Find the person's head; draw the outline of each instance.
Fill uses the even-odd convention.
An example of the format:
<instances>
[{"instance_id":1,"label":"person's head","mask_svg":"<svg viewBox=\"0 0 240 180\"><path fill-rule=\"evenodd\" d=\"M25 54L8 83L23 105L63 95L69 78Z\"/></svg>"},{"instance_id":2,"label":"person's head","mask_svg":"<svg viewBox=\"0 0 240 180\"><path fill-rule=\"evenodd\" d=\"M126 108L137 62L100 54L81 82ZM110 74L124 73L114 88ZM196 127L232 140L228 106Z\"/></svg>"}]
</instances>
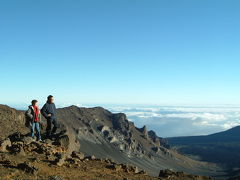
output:
<instances>
[{"instance_id":1,"label":"person's head","mask_svg":"<svg viewBox=\"0 0 240 180\"><path fill-rule=\"evenodd\" d=\"M52 95L49 95L47 99L47 102L50 103L54 103L54 99Z\"/></svg>"},{"instance_id":2,"label":"person's head","mask_svg":"<svg viewBox=\"0 0 240 180\"><path fill-rule=\"evenodd\" d=\"M32 106L37 106L38 105L38 101L36 100L32 100L31 104L32 102Z\"/></svg>"}]
</instances>

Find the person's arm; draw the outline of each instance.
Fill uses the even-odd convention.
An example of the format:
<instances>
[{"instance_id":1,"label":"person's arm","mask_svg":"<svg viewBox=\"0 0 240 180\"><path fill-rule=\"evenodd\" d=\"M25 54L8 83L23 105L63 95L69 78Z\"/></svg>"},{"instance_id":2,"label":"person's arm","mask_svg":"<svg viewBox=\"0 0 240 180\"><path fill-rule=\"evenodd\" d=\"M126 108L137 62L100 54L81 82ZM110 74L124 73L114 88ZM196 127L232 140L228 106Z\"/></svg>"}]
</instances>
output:
<instances>
[{"instance_id":1,"label":"person's arm","mask_svg":"<svg viewBox=\"0 0 240 180\"><path fill-rule=\"evenodd\" d=\"M31 112L31 108L29 108L26 113L26 116L31 119L33 119L33 116Z\"/></svg>"},{"instance_id":2,"label":"person's arm","mask_svg":"<svg viewBox=\"0 0 240 180\"><path fill-rule=\"evenodd\" d=\"M46 105L46 103L41 110L42 115L46 118L48 118L48 115L46 111L47 110Z\"/></svg>"},{"instance_id":3,"label":"person's arm","mask_svg":"<svg viewBox=\"0 0 240 180\"><path fill-rule=\"evenodd\" d=\"M42 120L41 112L40 110L39 117L39 122L43 121Z\"/></svg>"},{"instance_id":4,"label":"person's arm","mask_svg":"<svg viewBox=\"0 0 240 180\"><path fill-rule=\"evenodd\" d=\"M54 114L56 120L57 118L57 111L55 103L54 105Z\"/></svg>"},{"instance_id":5,"label":"person's arm","mask_svg":"<svg viewBox=\"0 0 240 180\"><path fill-rule=\"evenodd\" d=\"M56 105L54 103L54 109L56 115Z\"/></svg>"}]
</instances>

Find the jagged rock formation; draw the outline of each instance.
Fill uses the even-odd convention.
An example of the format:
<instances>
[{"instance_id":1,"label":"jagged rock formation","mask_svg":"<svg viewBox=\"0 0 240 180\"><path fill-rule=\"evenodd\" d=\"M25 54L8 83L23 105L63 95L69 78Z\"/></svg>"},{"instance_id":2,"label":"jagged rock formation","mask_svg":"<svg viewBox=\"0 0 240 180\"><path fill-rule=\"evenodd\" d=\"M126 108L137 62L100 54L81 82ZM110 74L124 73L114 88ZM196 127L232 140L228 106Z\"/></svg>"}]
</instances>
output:
<instances>
[{"instance_id":1,"label":"jagged rock formation","mask_svg":"<svg viewBox=\"0 0 240 180\"><path fill-rule=\"evenodd\" d=\"M149 139L150 137L151 139L155 144L157 147L161 146L166 148L169 149L170 149L170 147L166 139L165 139L158 137L154 131L151 130L149 131L148 132Z\"/></svg>"},{"instance_id":2,"label":"jagged rock formation","mask_svg":"<svg viewBox=\"0 0 240 180\"><path fill-rule=\"evenodd\" d=\"M122 113L117 114L113 114L105 109L99 107L86 109L87 108L80 108L73 106L68 108L59 109L59 116L65 124L72 124L72 128L75 129L78 138L82 139L98 144L102 144L103 141L111 144L121 151L126 153L130 156L132 155L143 156L150 149L154 147L160 147L168 148L167 143L163 139L159 137L152 131L148 132L146 126L141 129L136 128L133 122L128 121L126 115Z\"/></svg>"},{"instance_id":3,"label":"jagged rock formation","mask_svg":"<svg viewBox=\"0 0 240 180\"><path fill-rule=\"evenodd\" d=\"M159 169L171 169L175 171L182 171L190 173L205 175L214 175L220 173L216 171L221 169L213 164L209 164L192 160L174 152L170 149L166 140L157 136L154 131L148 131L146 126L142 128L135 127L134 123L128 120L125 114L122 113L114 114L100 107L92 108L81 108L74 106L58 109L58 116L61 121L67 125L69 129L73 129L77 138L81 145L80 150L88 155L94 155L99 158L109 158L114 159L117 163L131 164L147 171L149 174L157 176L159 172Z\"/></svg>"},{"instance_id":4,"label":"jagged rock formation","mask_svg":"<svg viewBox=\"0 0 240 180\"><path fill-rule=\"evenodd\" d=\"M148 131L146 126L145 125L140 129L139 129L142 134L143 134L142 137L146 139L148 138Z\"/></svg>"}]
</instances>

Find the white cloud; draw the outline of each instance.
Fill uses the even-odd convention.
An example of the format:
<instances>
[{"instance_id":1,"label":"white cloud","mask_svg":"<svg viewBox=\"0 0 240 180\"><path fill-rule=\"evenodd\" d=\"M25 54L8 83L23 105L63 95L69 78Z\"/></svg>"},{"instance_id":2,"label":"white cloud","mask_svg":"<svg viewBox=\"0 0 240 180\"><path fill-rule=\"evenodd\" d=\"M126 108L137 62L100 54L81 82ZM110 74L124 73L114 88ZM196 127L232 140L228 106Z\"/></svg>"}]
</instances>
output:
<instances>
[{"instance_id":1,"label":"white cloud","mask_svg":"<svg viewBox=\"0 0 240 180\"><path fill-rule=\"evenodd\" d=\"M117 112L122 112L126 113L130 120L134 122L137 126L141 126L146 125L151 129L155 130L159 136L173 136L196 135L202 135L209 134L229 129L235 126L240 125L240 107L216 106L218 107L174 107L169 106L163 107L164 106L156 107L126 107L128 106L123 107L119 107L115 108L111 108L112 111Z\"/></svg>"}]
</instances>

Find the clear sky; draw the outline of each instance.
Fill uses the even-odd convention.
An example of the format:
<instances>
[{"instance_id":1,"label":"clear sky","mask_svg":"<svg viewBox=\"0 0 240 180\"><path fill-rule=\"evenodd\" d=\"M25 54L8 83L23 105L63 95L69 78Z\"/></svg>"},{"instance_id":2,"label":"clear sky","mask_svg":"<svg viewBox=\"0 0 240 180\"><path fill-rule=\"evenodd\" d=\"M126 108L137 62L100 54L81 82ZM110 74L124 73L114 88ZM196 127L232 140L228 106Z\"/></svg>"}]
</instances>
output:
<instances>
[{"instance_id":1,"label":"clear sky","mask_svg":"<svg viewBox=\"0 0 240 180\"><path fill-rule=\"evenodd\" d=\"M240 0L234 0L86 0L43 0L39 1L25 0L1 0L0 8L0 103L13 103L28 102L34 98L45 101L47 95L53 94L60 103L120 103L167 104L240 104Z\"/></svg>"}]
</instances>

